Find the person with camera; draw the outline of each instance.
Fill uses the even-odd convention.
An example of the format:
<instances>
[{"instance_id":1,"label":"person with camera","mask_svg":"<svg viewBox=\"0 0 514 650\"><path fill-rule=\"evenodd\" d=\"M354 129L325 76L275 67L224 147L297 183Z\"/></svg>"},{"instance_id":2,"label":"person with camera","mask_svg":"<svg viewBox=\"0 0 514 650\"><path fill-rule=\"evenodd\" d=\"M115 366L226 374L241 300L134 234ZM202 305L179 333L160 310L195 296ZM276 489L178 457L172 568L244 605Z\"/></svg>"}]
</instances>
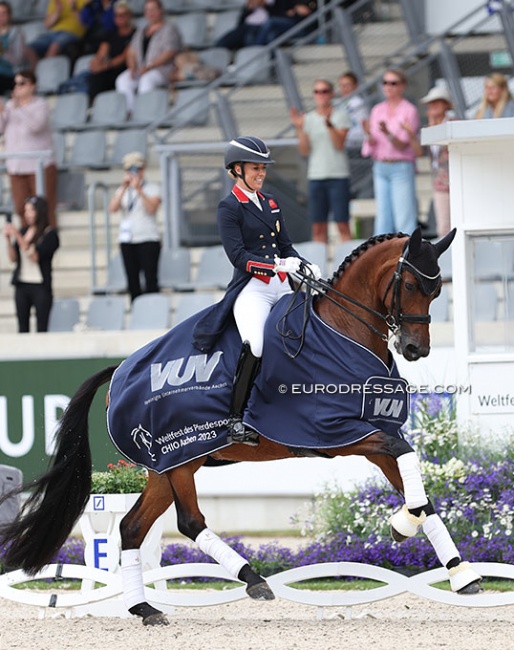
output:
<instances>
[{"instance_id":1,"label":"person with camera","mask_svg":"<svg viewBox=\"0 0 514 650\"><path fill-rule=\"evenodd\" d=\"M111 212L123 211L119 232L119 239L131 300L144 293L155 293L159 292L158 281L158 264L161 246L156 217L161 201L160 189L157 184L146 181L144 175L146 160L142 152L132 152L125 155L123 159L124 176L121 184L110 201L109 208ZM144 273L145 289L141 287L140 272Z\"/></svg>"},{"instance_id":2,"label":"person with camera","mask_svg":"<svg viewBox=\"0 0 514 650\"><path fill-rule=\"evenodd\" d=\"M59 245L59 238L56 230L49 225L48 212L48 204L45 198L40 196L31 196L25 200L24 207L25 225L19 229L9 221L4 226L3 233L6 238L9 260L16 265L12 280L15 290L15 301L19 333L29 333L30 316L33 306L36 312L37 332L47 332L48 322L53 300L52 285L52 258Z\"/></svg>"}]
</instances>

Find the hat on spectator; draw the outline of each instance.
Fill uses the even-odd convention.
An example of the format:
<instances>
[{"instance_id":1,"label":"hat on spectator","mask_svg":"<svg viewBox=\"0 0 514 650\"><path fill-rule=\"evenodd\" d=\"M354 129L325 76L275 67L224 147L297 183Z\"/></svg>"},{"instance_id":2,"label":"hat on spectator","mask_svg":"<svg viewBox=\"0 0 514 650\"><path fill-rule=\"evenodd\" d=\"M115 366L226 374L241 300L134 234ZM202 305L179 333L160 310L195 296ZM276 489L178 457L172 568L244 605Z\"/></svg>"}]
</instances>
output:
<instances>
[{"instance_id":1,"label":"hat on spectator","mask_svg":"<svg viewBox=\"0 0 514 650\"><path fill-rule=\"evenodd\" d=\"M130 152L125 155L122 160L124 169L127 170L131 167L145 167L146 161L145 156L140 152Z\"/></svg>"},{"instance_id":2,"label":"hat on spectator","mask_svg":"<svg viewBox=\"0 0 514 650\"><path fill-rule=\"evenodd\" d=\"M448 92L446 88L441 86L435 86L429 91L427 95L423 97L419 100L421 104L427 104L434 101L445 101L451 107L452 103Z\"/></svg>"}]
</instances>

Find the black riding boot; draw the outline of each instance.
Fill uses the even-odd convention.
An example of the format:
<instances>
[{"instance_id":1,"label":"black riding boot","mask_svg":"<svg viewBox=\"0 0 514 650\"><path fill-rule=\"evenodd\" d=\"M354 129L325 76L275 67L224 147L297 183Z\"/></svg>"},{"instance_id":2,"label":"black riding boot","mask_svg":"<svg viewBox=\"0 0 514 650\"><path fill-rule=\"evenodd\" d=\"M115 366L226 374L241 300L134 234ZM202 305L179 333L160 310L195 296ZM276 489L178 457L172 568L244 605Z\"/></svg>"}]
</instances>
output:
<instances>
[{"instance_id":1,"label":"black riding boot","mask_svg":"<svg viewBox=\"0 0 514 650\"><path fill-rule=\"evenodd\" d=\"M228 440L233 442L242 443L252 446L258 446L258 434L253 431L246 430L242 421L243 414L248 401L253 384L260 368L261 359L253 355L248 341L244 341L238 361L234 378L231 401L231 405L228 425Z\"/></svg>"}]
</instances>

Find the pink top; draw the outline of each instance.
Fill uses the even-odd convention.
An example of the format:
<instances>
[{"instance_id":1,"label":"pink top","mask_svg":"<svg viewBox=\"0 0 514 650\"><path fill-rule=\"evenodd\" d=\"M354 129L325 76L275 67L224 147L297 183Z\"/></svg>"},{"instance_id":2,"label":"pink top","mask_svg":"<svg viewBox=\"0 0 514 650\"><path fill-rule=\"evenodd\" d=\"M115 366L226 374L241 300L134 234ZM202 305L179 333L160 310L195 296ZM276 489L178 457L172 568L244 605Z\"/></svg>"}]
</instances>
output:
<instances>
[{"instance_id":1,"label":"pink top","mask_svg":"<svg viewBox=\"0 0 514 650\"><path fill-rule=\"evenodd\" d=\"M0 131L4 133L5 154L16 152L28 152L46 150L54 150L50 121L50 116L48 104L43 98L35 96L27 105L15 107L13 100L9 100L0 114ZM6 167L9 174L34 174L37 166L37 159L29 158L7 158ZM45 167L55 163L55 157L53 156L43 162Z\"/></svg>"},{"instance_id":2,"label":"pink top","mask_svg":"<svg viewBox=\"0 0 514 650\"><path fill-rule=\"evenodd\" d=\"M366 157L370 156L375 160L379 161L383 160L406 161L414 162L416 157L410 143L403 151L397 150L378 126L381 121L385 122L390 133L402 142L409 143L409 137L407 132L401 125L405 123L409 124L414 133L419 133L419 116L416 107L403 98L391 115L389 105L386 100L374 106L371 112L369 121L371 137L375 140L373 145L369 140L365 139L362 148L362 155Z\"/></svg>"}]
</instances>

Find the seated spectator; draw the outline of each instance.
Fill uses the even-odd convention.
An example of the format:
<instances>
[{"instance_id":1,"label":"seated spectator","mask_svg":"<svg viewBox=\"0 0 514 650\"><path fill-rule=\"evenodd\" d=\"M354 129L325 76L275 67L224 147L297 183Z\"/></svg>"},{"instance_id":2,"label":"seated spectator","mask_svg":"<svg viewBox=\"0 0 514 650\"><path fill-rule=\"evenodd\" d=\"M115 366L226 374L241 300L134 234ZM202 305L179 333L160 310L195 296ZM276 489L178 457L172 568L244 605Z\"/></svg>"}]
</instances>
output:
<instances>
[{"instance_id":1,"label":"seated spectator","mask_svg":"<svg viewBox=\"0 0 514 650\"><path fill-rule=\"evenodd\" d=\"M314 0L277 0L269 7L270 17L260 28L256 40L256 44L264 45L271 42L287 31L295 26L316 10L316 4Z\"/></svg>"},{"instance_id":2,"label":"seated spectator","mask_svg":"<svg viewBox=\"0 0 514 650\"><path fill-rule=\"evenodd\" d=\"M115 89L116 77L126 69L128 48L135 30L132 21L132 15L131 10L126 0L119 0L115 5L113 14L116 25L115 30L109 36L108 40L103 41L99 46L94 58L90 61L89 69L73 76L59 87L59 93L74 92L88 92L91 104L98 93Z\"/></svg>"},{"instance_id":3,"label":"seated spectator","mask_svg":"<svg viewBox=\"0 0 514 650\"><path fill-rule=\"evenodd\" d=\"M185 49L177 54L174 60L174 66L170 74L170 79L172 86L177 82L190 81L200 81L209 82L220 76L222 71L216 68L204 64L197 53L189 49Z\"/></svg>"},{"instance_id":4,"label":"seated spectator","mask_svg":"<svg viewBox=\"0 0 514 650\"><path fill-rule=\"evenodd\" d=\"M474 119L482 119L514 117L514 100L509 90L507 80L503 74L499 73L492 73L486 77L484 85L484 95Z\"/></svg>"},{"instance_id":5,"label":"seated spectator","mask_svg":"<svg viewBox=\"0 0 514 650\"><path fill-rule=\"evenodd\" d=\"M246 0L246 4L241 10L237 26L223 35L216 41L215 46L220 47L224 47L231 50L235 50L256 44L257 36L262 25L268 20L269 16L268 6L273 1L261 0Z\"/></svg>"},{"instance_id":6,"label":"seated spectator","mask_svg":"<svg viewBox=\"0 0 514 650\"><path fill-rule=\"evenodd\" d=\"M24 51L25 47L23 34L19 27L16 27L11 24L12 16L12 9L10 3L6 1L0 1L0 93L4 94L12 90L14 83L14 73L23 66L24 58Z\"/></svg>"},{"instance_id":7,"label":"seated spectator","mask_svg":"<svg viewBox=\"0 0 514 650\"><path fill-rule=\"evenodd\" d=\"M44 21L46 30L27 46L26 55L30 68L34 70L39 59L52 56L75 54L73 50L79 46L86 30L79 18L79 12L88 0L49 0Z\"/></svg>"},{"instance_id":8,"label":"seated spectator","mask_svg":"<svg viewBox=\"0 0 514 650\"><path fill-rule=\"evenodd\" d=\"M116 27L114 17L114 12L115 0L87 0L86 5L81 9L79 17L81 22L87 30L83 39L83 54L90 54L96 52L100 44L107 40L109 34L114 31Z\"/></svg>"},{"instance_id":9,"label":"seated spectator","mask_svg":"<svg viewBox=\"0 0 514 650\"><path fill-rule=\"evenodd\" d=\"M160 0L145 0L144 9L145 24L137 29L131 41L127 54L127 69L118 76L115 83L117 91L126 95L128 112L132 112L136 93L145 93L160 87L169 87L170 81L170 74L174 66L174 58L182 47L181 35L176 27L167 21Z\"/></svg>"}]
</instances>

